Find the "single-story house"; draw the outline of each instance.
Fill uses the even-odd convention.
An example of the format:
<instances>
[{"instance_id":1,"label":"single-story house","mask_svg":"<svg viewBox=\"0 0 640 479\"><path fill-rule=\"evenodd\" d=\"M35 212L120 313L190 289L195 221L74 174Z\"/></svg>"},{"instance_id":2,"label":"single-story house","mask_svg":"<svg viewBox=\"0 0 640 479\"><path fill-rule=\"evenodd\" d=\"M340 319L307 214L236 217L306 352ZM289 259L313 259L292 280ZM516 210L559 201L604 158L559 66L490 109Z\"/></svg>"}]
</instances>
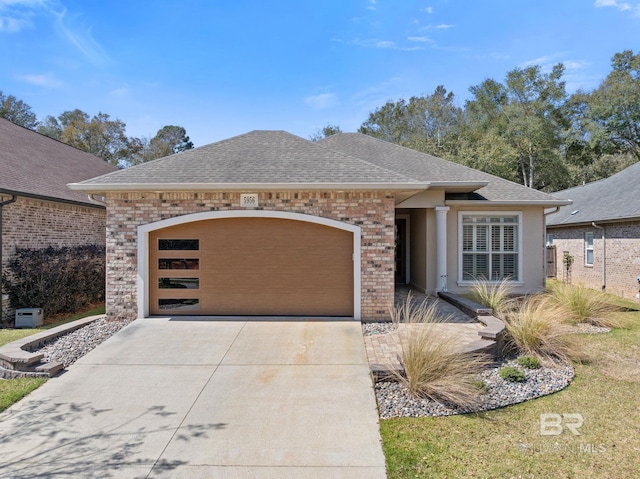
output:
<instances>
[{"instance_id":1,"label":"single-story house","mask_svg":"<svg viewBox=\"0 0 640 479\"><path fill-rule=\"evenodd\" d=\"M614 294L628 298L634 298L640 287L637 279L640 275L640 202L638 198L640 181L640 163L637 163L610 177L591 183L554 193L558 198L568 198L574 201L572 205L560 207L557 212L548 216L547 225L547 244L555 250L557 269L556 274L559 279L566 279L597 289L605 289ZM568 272L563 259L565 255L572 256L573 260Z\"/></svg>"},{"instance_id":2,"label":"single-story house","mask_svg":"<svg viewBox=\"0 0 640 479\"><path fill-rule=\"evenodd\" d=\"M91 202L86 194L68 189L67 184L115 171L114 167L97 157L0 118L0 264L2 271L16 248L45 248L49 246L72 246L90 244L105 245L105 206ZM8 295L2 294L2 321L12 321L14 312L10 310Z\"/></svg>"},{"instance_id":3,"label":"single-story house","mask_svg":"<svg viewBox=\"0 0 640 479\"><path fill-rule=\"evenodd\" d=\"M387 319L396 283L407 283L422 291L464 292L479 276L495 280L509 278L520 293L536 291L544 286L545 208L568 204L564 200L467 167L360 134L337 134L315 143L282 131L255 131L69 186L73 190L107 197L107 312L112 317L146 317L156 315L201 315L340 316L366 320Z\"/></svg>"}]
</instances>

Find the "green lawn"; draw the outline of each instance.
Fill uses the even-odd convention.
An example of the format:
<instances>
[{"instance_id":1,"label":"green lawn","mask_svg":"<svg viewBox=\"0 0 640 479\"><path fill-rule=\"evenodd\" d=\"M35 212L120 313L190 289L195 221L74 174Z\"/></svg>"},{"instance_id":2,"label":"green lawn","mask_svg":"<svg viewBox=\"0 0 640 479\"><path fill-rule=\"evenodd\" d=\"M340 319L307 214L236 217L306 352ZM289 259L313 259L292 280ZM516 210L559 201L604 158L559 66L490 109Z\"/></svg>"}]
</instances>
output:
<instances>
[{"instance_id":1,"label":"green lawn","mask_svg":"<svg viewBox=\"0 0 640 479\"><path fill-rule=\"evenodd\" d=\"M627 325L626 329L617 329L607 334L578 336L588 352L588 360L577 366L575 379L568 388L555 394L499 410L472 415L432 418L406 418L380 421L389 478L552 478L624 478L639 477L640 445L640 311L618 313ZM566 414L581 414L584 421L577 436L565 427L561 435L540 435L540 417L543 413Z\"/></svg>"},{"instance_id":2,"label":"green lawn","mask_svg":"<svg viewBox=\"0 0 640 479\"><path fill-rule=\"evenodd\" d=\"M4 410L44 383L47 378L19 378L6 380L0 379L0 412ZM102 306L76 314L55 323L38 328L32 329L0 329L0 346L21 338L34 334L71 321L94 315L102 314L106 311L103 304Z\"/></svg>"},{"instance_id":3,"label":"green lawn","mask_svg":"<svg viewBox=\"0 0 640 479\"><path fill-rule=\"evenodd\" d=\"M8 343L43 331L63 324L90 316L101 314L105 314L105 306L102 305L95 308L79 313L70 316L54 323L37 328L13 329L0 329L0 346Z\"/></svg>"}]
</instances>

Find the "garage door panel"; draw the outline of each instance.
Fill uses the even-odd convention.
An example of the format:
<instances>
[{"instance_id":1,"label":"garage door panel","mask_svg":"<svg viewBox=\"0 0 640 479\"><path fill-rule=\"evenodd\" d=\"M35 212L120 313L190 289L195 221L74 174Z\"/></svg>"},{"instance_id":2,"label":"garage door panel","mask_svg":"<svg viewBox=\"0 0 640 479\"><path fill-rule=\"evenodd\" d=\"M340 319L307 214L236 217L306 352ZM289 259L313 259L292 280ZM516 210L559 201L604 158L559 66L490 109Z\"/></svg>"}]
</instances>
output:
<instances>
[{"instance_id":1,"label":"garage door panel","mask_svg":"<svg viewBox=\"0 0 640 479\"><path fill-rule=\"evenodd\" d=\"M187 304L184 314L200 314L223 315L326 315L349 316L353 315L353 236L351 232L313 223L282 219L264 218L230 218L193 222L150 232L150 311L154 314L166 314L173 298L190 298L198 296L198 305ZM158 251L159 239L187 240L198 239L199 251ZM163 259L165 267L180 268L182 263L168 260L182 259L190 268L197 259L197 269L157 269ZM187 242L163 242L170 245L194 244ZM198 278L198 289L192 289L193 278ZM161 298L165 303L162 309L158 306ZM179 278L192 278L181 283Z\"/></svg>"},{"instance_id":2,"label":"garage door panel","mask_svg":"<svg viewBox=\"0 0 640 479\"><path fill-rule=\"evenodd\" d=\"M246 296L242 294L211 295L203 299L202 311L215 310L215 313L203 313L205 314L228 315L285 315L305 316L309 315L326 316L351 316L351 313L345 313L340 303L345 298L339 298L334 302L327 302L327 298L323 295L305 295L305 298L295 294L283 294L274 299L273 295L267 292L255 292L250 302L246 303Z\"/></svg>"}]
</instances>

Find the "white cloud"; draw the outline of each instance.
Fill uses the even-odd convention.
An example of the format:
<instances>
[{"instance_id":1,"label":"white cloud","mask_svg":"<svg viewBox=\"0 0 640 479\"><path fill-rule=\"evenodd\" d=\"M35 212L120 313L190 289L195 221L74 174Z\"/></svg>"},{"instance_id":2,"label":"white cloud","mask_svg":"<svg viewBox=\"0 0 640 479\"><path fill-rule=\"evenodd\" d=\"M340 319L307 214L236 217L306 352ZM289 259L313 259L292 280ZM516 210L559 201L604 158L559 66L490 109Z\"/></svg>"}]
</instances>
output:
<instances>
[{"instance_id":1,"label":"white cloud","mask_svg":"<svg viewBox=\"0 0 640 479\"><path fill-rule=\"evenodd\" d=\"M114 97L124 97L129 95L130 91L129 89L125 87L121 87L110 91L109 94Z\"/></svg>"},{"instance_id":2,"label":"white cloud","mask_svg":"<svg viewBox=\"0 0 640 479\"><path fill-rule=\"evenodd\" d=\"M75 18L67 16L67 10L63 9L60 13L55 13L56 19L56 28L60 35L63 37L81 52L94 65L103 67L113 62L97 41L92 36L91 28L83 27L74 25Z\"/></svg>"},{"instance_id":3,"label":"white cloud","mask_svg":"<svg viewBox=\"0 0 640 479\"><path fill-rule=\"evenodd\" d=\"M585 68L590 65L589 64L589 63L583 60L567 60L562 62L564 65L566 70L577 70Z\"/></svg>"},{"instance_id":4,"label":"white cloud","mask_svg":"<svg viewBox=\"0 0 640 479\"><path fill-rule=\"evenodd\" d=\"M420 9L420 11L425 12L429 14L432 14L434 12L433 7L425 7L427 8Z\"/></svg>"},{"instance_id":5,"label":"white cloud","mask_svg":"<svg viewBox=\"0 0 640 479\"><path fill-rule=\"evenodd\" d=\"M559 55L555 54L554 55L548 56L544 56L523 62L518 66L521 68L526 68L531 66L540 65L544 65L549 63L555 59Z\"/></svg>"},{"instance_id":6,"label":"white cloud","mask_svg":"<svg viewBox=\"0 0 640 479\"><path fill-rule=\"evenodd\" d=\"M318 94L320 95L309 96L304 98L304 103L312 107L313 108L321 110L330 108L337 105L338 101L337 96L331 93Z\"/></svg>"},{"instance_id":7,"label":"white cloud","mask_svg":"<svg viewBox=\"0 0 640 479\"><path fill-rule=\"evenodd\" d=\"M20 19L12 17L0 17L0 32L15 33L21 30L30 23L25 19Z\"/></svg>"},{"instance_id":8,"label":"white cloud","mask_svg":"<svg viewBox=\"0 0 640 479\"><path fill-rule=\"evenodd\" d=\"M624 2L619 2L616 0L597 0L593 3L596 8L607 7L613 7L618 9L622 11L631 10L632 6L628 3Z\"/></svg>"},{"instance_id":9,"label":"white cloud","mask_svg":"<svg viewBox=\"0 0 640 479\"><path fill-rule=\"evenodd\" d=\"M435 42L431 39L427 37L423 36L409 36L411 37L407 37L407 40L412 42L425 43L433 43Z\"/></svg>"},{"instance_id":10,"label":"white cloud","mask_svg":"<svg viewBox=\"0 0 640 479\"><path fill-rule=\"evenodd\" d=\"M440 24L435 27L437 29L449 29L455 27L455 25L449 24Z\"/></svg>"},{"instance_id":11,"label":"white cloud","mask_svg":"<svg viewBox=\"0 0 640 479\"><path fill-rule=\"evenodd\" d=\"M54 88L61 86L62 82L55 78L53 74L49 73L44 74L26 74L21 76L20 78L28 83L39 86Z\"/></svg>"}]
</instances>

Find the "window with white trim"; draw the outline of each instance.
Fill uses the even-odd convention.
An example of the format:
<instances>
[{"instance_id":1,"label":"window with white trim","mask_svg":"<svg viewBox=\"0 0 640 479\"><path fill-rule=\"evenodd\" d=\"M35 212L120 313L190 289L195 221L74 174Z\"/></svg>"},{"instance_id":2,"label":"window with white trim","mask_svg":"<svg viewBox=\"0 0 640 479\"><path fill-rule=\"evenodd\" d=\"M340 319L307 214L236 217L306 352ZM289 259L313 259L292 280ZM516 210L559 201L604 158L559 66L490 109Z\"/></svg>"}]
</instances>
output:
<instances>
[{"instance_id":1,"label":"window with white trim","mask_svg":"<svg viewBox=\"0 0 640 479\"><path fill-rule=\"evenodd\" d=\"M461 277L462 281L472 281L483 278L493 282L508 279L516 281L520 279L519 266L520 262L519 239L520 215L512 215L462 214L462 273Z\"/></svg>"},{"instance_id":2,"label":"window with white trim","mask_svg":"<svg viewBox=\"0 0 640 479\"><path fill-rule=\"evenodd\" d=\"M594 235L591 231L585 234L584 240L585 246L585 265L589 266L593 266L594 262Z\"/></svg>"}]
</instances>

